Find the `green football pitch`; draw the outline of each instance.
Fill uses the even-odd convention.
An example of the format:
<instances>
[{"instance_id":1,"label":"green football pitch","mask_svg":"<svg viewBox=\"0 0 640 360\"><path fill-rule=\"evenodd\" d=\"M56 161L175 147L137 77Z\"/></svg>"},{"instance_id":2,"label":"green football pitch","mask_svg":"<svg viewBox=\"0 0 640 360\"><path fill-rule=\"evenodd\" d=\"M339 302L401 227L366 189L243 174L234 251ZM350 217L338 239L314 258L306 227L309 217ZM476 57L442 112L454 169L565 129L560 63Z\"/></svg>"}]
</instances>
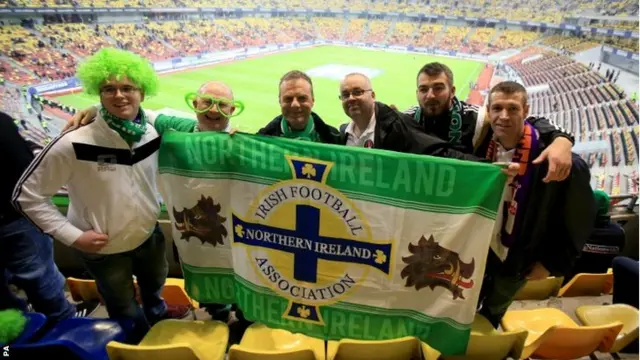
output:
<instances>
[{"instance_id":1,"label":"green football pitch","mask_svg":"<svg viewBox=\"0 0 640 360\"><path fill-rule=\"evenodd\" d=\"M389 104L395 104L400 109L404 109L416 103L416 75L421 66L429 62L438 61L446 64L453 70L456 93L460 99L466 99L469 92L469 83L477 79L484 66L482 62L416 54L409 54L333 46L323 46L270 55L262 57L204 67L161 76L160 93L144 100L143 107L154 110L163 109L174 109L182 112L191 113L183 98L186 93L196 91L202 83L211 80L224 81L232 87L235 99L244 102L246 109L241 115L232 119L232 125L246 132L255 132L281 112L278 102L278 83L281 76L288 71L295 69L307 72L311 77L314 84L315 103L314 110L328 123L335 126L348 121L338 98L340 79L346 74L352 72L363 72L371 77L377 100ZM58 100L67 105L81 109L97 103L99 99L80 93L58 97Z\"/></svg>"}]
</instances>

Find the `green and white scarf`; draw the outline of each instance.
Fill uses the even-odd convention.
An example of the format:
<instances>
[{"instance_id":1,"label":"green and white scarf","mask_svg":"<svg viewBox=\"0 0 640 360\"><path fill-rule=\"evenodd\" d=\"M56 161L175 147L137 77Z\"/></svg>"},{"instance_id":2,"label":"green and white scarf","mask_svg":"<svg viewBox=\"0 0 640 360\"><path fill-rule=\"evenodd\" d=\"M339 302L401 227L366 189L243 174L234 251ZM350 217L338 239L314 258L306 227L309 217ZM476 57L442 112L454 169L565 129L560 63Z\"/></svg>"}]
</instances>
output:
<instances>
[{"instance_id":1,"label":"green and white scarf","mask_svg":"<svg viewBox=\"0 0 640 360\"><path fill-rule=\"evenodd\" d=\"M111 114L103 107L99 110L101 115L111 129L115 130L127 143L131 144L139 141L146 132L147 121L145 113L140 109L136 120L130 121L122 119Z\"/></svg>"},{"instance_id":2,"label":"green and white scarf","mask_svg":"<svg viewBox=\"0 0 640 360\"><path fill-rule=\"evenodd\" d=\"M318 134L315 130L314 117L310 116L307 123L305 129L298 131L292 129L284 117L282 117L281 124L281 128L283 136L287 138L308 141L316 142L320 142L320 138Z\"/></svg>"}]
</instances>

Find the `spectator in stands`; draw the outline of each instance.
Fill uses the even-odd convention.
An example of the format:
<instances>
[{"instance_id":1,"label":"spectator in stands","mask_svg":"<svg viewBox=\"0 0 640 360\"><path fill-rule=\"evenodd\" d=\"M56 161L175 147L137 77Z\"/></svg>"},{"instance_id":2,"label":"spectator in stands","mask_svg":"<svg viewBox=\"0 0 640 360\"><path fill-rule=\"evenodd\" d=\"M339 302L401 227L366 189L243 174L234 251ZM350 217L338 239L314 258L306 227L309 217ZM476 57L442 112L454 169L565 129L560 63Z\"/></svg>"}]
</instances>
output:
<instances>
[{"instance_id":1,"label":"spectator in stands","mask_svg":"<svg viewBox=\"0 0 640 360\"><path fill-rule=\"evenodd\" d=\"M639 270L639 261L627 257L619 256L613 259L612 264L613 275L614 279L612 304L624 304L632 306L637 309L639 306L639 285L640 281ZM620 351L623 353L638 353L638 349L639 345L638 341L634 341L630 344Z\"/></svg>"},{"instance_id":2,"label":"spectator in stands","mask_svg":"<svg viewBox=\"0 0 640 360\"><path fill-rule=\"evenodd\" d=\"M629 305L638 308L639 306L638 286L639 282L639 264L637 260L622 256L618 256L612 260L612 267L614 278L614 287L613 298L612 300L614 304L620 303Z\"/></svg>"},{"instance_id":3,"label":"spectator in stands","mask_svg":"<svg viewBox=\"0 0 640 360\"><path fill-rule=\"evenodd\" d=\"M110 317L119 320L134 321L133 339L142 337L150 325L167 316L167 305L160 295L166 279L168 268L166 259L164 238L157 221L157 215L160 211L156 190L157 156L160 140L156 130L147 124L147 118L139 106L145 97L156 93L159 81L154 70L146 60L132 53L110 48L103 48L78 68L77 75L89 95L99 95L102 106L97 121L83 128L64 133L52 142L25 173L17 184L13 199L16 208L42 229L65 244L76 248L87 270L95 280ZM68 188L70 203L67 219L49 200L65 183ZM144 310L135 301L133 275L137 278Z\"/></svg>"},{"instance_id":4,"label":"spectator in stands","mask_svg":"<svg viewBox=\"0 0 640 360\"><path fill-rule=\"evenodd\" d=\"M606 273L611 264L613 258L623 251L625 244L625 233L622 227L616 223L612 222L609 215L610 199L607 193L601 190L595 190L594 194L597 210L597 214L593 231L583 248L581 254L571 275L579 273ZM567 282L573 276L567 276L566 278Z\"/></svg>"},{"instance_id":5,"label":"spectator in stands","mask_svg":"<svg viewBox=\"0 0 640 360\"><path fill-rule=\"evenodd\" d=\"M286 73L280 80L279 87L279 101L281 109L281 114L276 117L263 128L259 130L258 134L318 142L334 144L338 142L340 137L338 130L324 122L319 115L312 111L314 103L313 85L311 80L308 75L298 70L294 70Z\"/></svg>"},{"instance_id":6,"label":"spectator in stands","mask_svg":"<svg viewBox=\"0 0 640 360\"><path fill-rule=\"evenodd\" d=\"M491 126L485 123L485 114L478 107L459 100L455 95L455 89L452 70L444 64L435 62L424 65L418 73L416 94L419 105L411 108L404 112L410 116L421 126L424 131L450 143L457 148L469 154L477 153L482 158L486 149L479 148L484 139L492 136ZM550 144L535 161L536 164L545 160L549 160L549 171L544 181L561 181L567 177L571 169L571 149L573 142L573 137L544 118L532 118L531 122L546 143Z\"/></svg>"},{"instance_id":7,"label":"spectator in stands","mask_svg":"<svg viewBox=\"0 0 640 360\"><path fill-rule=\"evenodd\" d=\"M353 120L348 124L344 124L340 127L341 137L340 143L350 146L356 146L370 148L375 148L408 153L426 154L436 156L455 158L464 160L481 161L481 159L450 148L446 142L422 132L409 116L399 112L375 99L375 94L370 80L366 75L359 73L352 73L345 76L340 85L340 96L345 114Z\"/></svg>"},{"instance_id":8,"label":"spectator in stands","mask_svg":"<svg viewBox=\"0 0 640 360\"><path fill-rule=\"evenodd\" d=\"M85 302L76 306L67 300L64 293L65 279L56 266L53 256L53 240L35 227L12 206L11 199L13 190L19 179L32 161L34 156L26 141L20 135L18 129L9 115L0 112L0 151L3 155L5 173L0 177L2 202L0 204L0 310L15 308L27 311L27 306L10 291L7 281L9 279L26 293L27 298L35 311L45 314L52 323L69 317L90 315L99 305L95 302Z\"/></svg>"},{"instance_id":9,"label":"spectator in stands","mask_svg":"<svg viewBox=\"0 0 640 360\"><path fill-rule=\"evenodd\" d=\"M517 292L528 280L543 279L551 275L562 276L569 272L591 231L596 212L594 199L590 185L590 173L587 165L578 155L572 154L573 168L569 177L561 182L547 183L543 181L546 171L545 164L534 164L533 160L548 146L528 120L529 107L525 88L516 82L506 81L496 85L490 90L487 111L495 136L489 139L486 156L494 161L511 161L520 162L520 172L510 185L511 191L504 191L504 216L502 220L502 229L493 245L488 257L480 298L480 311L496 328Z\"/></svg>"}]
</instances>

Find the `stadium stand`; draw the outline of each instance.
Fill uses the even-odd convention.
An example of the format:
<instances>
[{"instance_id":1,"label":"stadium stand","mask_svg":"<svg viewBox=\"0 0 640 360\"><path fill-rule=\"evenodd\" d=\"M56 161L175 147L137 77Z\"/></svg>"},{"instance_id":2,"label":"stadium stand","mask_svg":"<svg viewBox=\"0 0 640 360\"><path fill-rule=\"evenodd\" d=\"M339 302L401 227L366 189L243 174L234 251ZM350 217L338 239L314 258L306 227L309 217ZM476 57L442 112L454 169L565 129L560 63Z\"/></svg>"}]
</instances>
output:
<instances>
[{"instance_id":1,"label":"stadium stand","mask_svg":"<svg viewBox=\"0 0 640 360\"><path fill-rule=\"evenodd\" d=\"M338 40L341 38L344 31L343 27L345 22L343 19L333 18L314 18L313 22L318 30L318 34L321 39L328 40Z\"/></svg>"},{"instance_id":2,"label":"stadium stand","mask_svg":"<svg viewBox=\"0 0 640 360\"><path fill-rule=\"evenodd\" d=\"M443 25L439 25L433 24L423 23L418 31L415 42L416 46L423 47L434 47L437 45L443 30Z\"/></svg>"},{"instance_id":3,"label":"stadium stand","mask_svg":"<svg viewBox=\"0 0 640 360\"><path fill-rule=\"evenodd\" d=\"M55 80L67 77L72 76L75 70L76 62L74 58L65 52L60 52L55 50L36 34L24 27L16 25L7 25L0 28L0 52L8 56L30 71L38 77L50 80Z\"/></svg>"},{"instance_id":4,"label":"stadium stand","mask_svg":"<svg viewBox=\"0 0 640 360\"><path fill-rule=\"evenodd\" d=\"M621 86L606 79L602 74L570 56L604 44L638 53L637 39L625 39L613 36L567 36L546 32L515 30L515 26L482 27L460 21L413 21L407 17L390 20L383 18L388 13L478 17L558 23L569 17L588 11L603 15L635 16L638 12L637 2L629 0L523 0L516 3L505 0L440 1L424 3L358 0L292 0L134 0L11 0L0 2L0 7L37 7L60 8L83 7L207 8L284 9L297 10L305 16L277 17L208 15L146 18L99 25L91 23L48 23L24 26L13 24L0 26L0 76L7 84L0 83L0 108L14 117L22 135L40 146L50 142L74 110L58 102L54 95L28 97L21 86L71 77L78 62L102 47L115 46L133 51L153 61L218 52L226 50L287 44L318 39L323 40L421 48L428 48L427 52L444 51L448 54L482 56L487 63L476 80L461 85L471 87L467 103L484 105L489 87L499 79L500 67L504 66L520 82L530 89L529 98L532 114L545 116L575 134L578 144L606 143L606 150L598 147L580 152L591 168L594 188L604 190L612 196L638 194L639 123L638 104L630 99ZM558 289L563 279L551 279L558 285L535 303L518 302L515 307L559 308L569 314L566 288ZM177 337L195 349L206 337L201 333L185 336L186 331L201 323L186 319L182 325L163 334L163 343L173 346ZM328 9L358 11L365 10L379 12L371 18L310 16L311 11ZM608 21L589 26L638 31L638 22ZM601 289L594 290L600 297L581 297L579 301L599 306L611 302L611 295ZM221 341L226 335L214 339L211 332L206 338L222 355L227 347ZM52 124L47 131L35 119L35 111ZM197 319L209 319L203 309L197 309ZM505 334L491 331L490 340ZM516 53L512 56L495 55L503 51ZM112 351L125 348L111 342ZM103 308L95 317L107 316ZM171 225L163 218L165 229ZM245 339L255 332L249 331Z\"/></svg>"},{"instance_id":5,"label":"stadium stand","mask_svg":"<svg viewBox=\"0 0 640 360\"><path fill-rule=\"evenodd\" d=\"M73 53L82 57L91 55L103 47L113 46L114 45L101 35L100 29L100 25L96 25L92 27L85 24L71 23L73 24L54 24L35 27L44 37L49 39L53 47L61 47Z\"/></svg>"},{"instance_id":6,"label":"stadium stand","mask_svg":"<svg viewBox=\"0 0 640 360\"><path fill-rule=\"evenodd\" d=\"M413 43L413 40L417 30L418 26L416 23L396 22L388 41L388 45L408 45Z\"/></svg>"},{"instance_id":7,"label":"stadium stand","mask_svg":"<svg viewBox=\"0 0 640 360\"><path fill-rule=\"evenodd\" d=\"M106 35L113 39L120 48L135 52L153 61L161 60L177 56L178 51L166 45L157 39L150 33L146 30L144 26L139 24L113 24L105 26L105 32Z\"/></svg>"},{"instance_id":8,"label":"stadium stand","mask_svg":"<svg viewBox=\"0 0 640 360\"><path fill-rule=\"evenodd\" d=\"M363 19L351 19L348 24L346 32L344 39L348 42L353 42L362 41L363 36L365 35L366 29L365 25L367 24L367 20Z\"/></svg>"}]
</instances>

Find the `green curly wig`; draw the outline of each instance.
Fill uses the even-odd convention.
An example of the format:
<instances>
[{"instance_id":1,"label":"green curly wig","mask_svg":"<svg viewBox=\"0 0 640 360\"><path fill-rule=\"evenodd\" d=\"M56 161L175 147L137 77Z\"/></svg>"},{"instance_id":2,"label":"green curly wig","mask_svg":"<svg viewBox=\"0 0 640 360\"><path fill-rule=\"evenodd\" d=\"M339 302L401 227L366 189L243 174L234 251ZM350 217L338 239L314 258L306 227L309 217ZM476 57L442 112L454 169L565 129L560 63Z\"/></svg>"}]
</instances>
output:
<instances>
[{"instance_id":1,"label":"green curly wig","mask_svg":"<svg viewBox=\"0 0 640 360\"><path fill-rule=\"evenodd\" d=\"M87 59L78 67L76 75L82 84L86 93L90 95L99 95L102 84L109 79L113 77L119 80L123 76L125 76L140 88L146 96L151 96L157 94L159 83L159 79L152 65L147 60L140 56L131 52L113 48L103 48Z\"/></svg>"},{"instance_id":2,"label":"green curly wig","mask_svg":"<svg viewBox=\"0 0 640 360\"><path fill-rule=\"evenodd\" d=\"M0 311L0 344L7 344L12 341L19 337L26 326L27 320L21 311L13 309L7 309L9 310Z\"/></svg>"}]
</instances>

